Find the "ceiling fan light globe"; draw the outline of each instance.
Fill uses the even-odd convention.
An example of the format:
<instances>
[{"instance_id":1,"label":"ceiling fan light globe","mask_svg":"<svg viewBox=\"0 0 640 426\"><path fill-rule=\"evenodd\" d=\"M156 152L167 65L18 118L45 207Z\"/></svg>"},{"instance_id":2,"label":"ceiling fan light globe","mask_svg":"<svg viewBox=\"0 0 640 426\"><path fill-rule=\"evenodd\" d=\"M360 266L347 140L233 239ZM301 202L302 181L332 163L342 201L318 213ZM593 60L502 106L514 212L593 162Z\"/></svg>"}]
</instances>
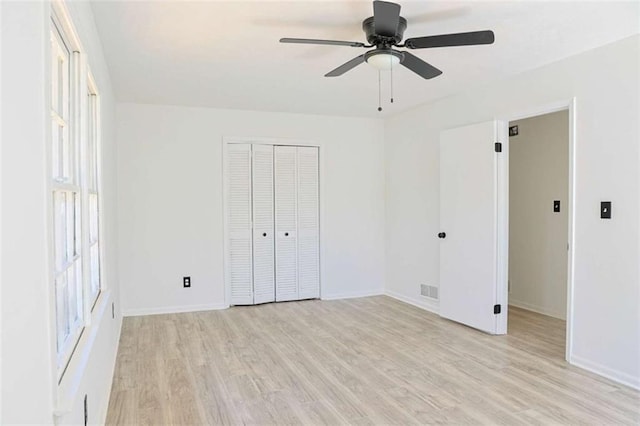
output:
<instances>
[{"instance_id":1,"label":"ceiling fan light globe","mask_svg":"<svg viewBox=\"0 0 640 426\"><path fill-rule=\"evenodd\" d=\"M372 55L367 58L367 63L378 70L389 70L394 67L400 64L400 58L396 55L385 53L381 53L379 54Z\"/></svg>"}]
</instances>

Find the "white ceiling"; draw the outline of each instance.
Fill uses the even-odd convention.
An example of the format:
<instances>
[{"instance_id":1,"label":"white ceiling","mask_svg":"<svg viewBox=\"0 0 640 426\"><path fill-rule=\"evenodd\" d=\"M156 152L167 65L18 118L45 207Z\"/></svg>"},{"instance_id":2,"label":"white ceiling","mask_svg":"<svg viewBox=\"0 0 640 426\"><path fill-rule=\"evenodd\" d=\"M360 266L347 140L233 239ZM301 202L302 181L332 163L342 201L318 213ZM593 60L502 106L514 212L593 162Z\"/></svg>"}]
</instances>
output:
<instances>
[{"instance_id":1,"label":"white ceiling","mask_svg":"<svg viewBox=\"0 0 640 426\"><path fill-rule=\"evenodd\" d=\"M371 1L233 1L198 2L178 1L93 1L93 9L118 101L270 111L363 116L385 116L459 92L469 87L494 81L639 33L640 2L574 2L507 1L493 2L403 1L401 15L409 20L405 38L436 34L492 29L497 39L494 45L416 50L411 51L445 72L440 76L426 81L401 66L394 71L394 105L388 103L389 77L383 74L384 112L377 113L378 89L378 72L365 63L338 78L324 78L324 74L366 50L361 48L280 44L280 37L319 38L365 42L360 22L373 13Z\"/></svg>"}]
</instances>

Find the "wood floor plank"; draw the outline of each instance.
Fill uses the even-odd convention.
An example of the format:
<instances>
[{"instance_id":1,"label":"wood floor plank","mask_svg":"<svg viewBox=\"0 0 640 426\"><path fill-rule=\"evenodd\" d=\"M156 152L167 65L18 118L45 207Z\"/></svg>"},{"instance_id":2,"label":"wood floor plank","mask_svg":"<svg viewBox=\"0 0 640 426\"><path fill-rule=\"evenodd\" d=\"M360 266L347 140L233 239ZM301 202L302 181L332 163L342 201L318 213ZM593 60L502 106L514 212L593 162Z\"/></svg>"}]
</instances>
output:
<instances>
[{"instance_id":1,"label":"wood floor plank","mask_svg":"<svg viewBox=\"0 0 640 426\"><path fill-rule=\"evenodd\" d=\"M227 310L125 318L117 358L107 420L108 425L169 424L181 425L284 424L334 425L427 424L640 424L640 393L564 362L565 322L517 308L509 309L509 335L493 337L386 296L331 301L316 300L231 308Z\"/></svg>"}]
</instances>

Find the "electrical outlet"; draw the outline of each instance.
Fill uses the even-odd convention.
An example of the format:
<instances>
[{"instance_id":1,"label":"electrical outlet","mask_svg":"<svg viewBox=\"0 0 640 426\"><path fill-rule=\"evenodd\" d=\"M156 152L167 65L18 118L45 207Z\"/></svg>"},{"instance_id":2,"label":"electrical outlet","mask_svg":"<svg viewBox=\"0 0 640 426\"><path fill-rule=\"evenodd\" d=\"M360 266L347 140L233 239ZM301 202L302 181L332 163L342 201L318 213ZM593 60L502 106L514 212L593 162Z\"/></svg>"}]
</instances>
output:
<instances>
[{"instance_id":1,"label":"electrical outlet","mask_svg":"<svg viewBox=\"0 0 640 426\"><path fill-rule=\"evenodd\" d=\"M191 286L191 278L187 276L188 277L183 277L183 287L186 288L190 288Z\"/></svg>"},{"instance_id":2,"label":"electrical outlet","mask_svg":"<svg viewBox=\"0 0 640 426\"><path fill-rule=\"evenodd\" d=\"M509 136L516 136L519 134L519 130L517 125L514 125L509 127Z\"/></svg>"},{"instance_id":3,"label":"electrical outlet","mask_svg":"<svg viewBox=\"0 0 640 426\"><path fill-rule=\"evenodd\" d=\"M88 399L87 394L85 394L84 399L84 425L87 426L88 424Z\"/></svg>"}]
</instances>

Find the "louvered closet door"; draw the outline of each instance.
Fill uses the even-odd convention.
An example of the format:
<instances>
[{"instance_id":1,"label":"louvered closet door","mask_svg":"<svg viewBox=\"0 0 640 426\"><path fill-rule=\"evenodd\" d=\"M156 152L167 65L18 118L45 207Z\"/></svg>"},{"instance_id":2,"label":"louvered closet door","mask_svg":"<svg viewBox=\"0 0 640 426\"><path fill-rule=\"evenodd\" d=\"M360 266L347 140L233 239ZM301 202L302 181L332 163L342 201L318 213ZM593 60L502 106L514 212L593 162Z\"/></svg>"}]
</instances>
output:
<instances>
[{"instance_id":1,"label":"louvered closet door","mask_svg":"<svg viewBox=\"0 0 640 426\"><path fill-rule=\"evenodd\" d=\"M252 208L251 167L251 144L229 144L227 154L227 221L228 231L227 268L227 279L230 284L232 305L246 305L253 304L252 226L251 222Z\"/></svg>"},{"instance_id":2,"label":"louvered closet door","mask_svg":"<svg viewBox=\"0 0 640 426\"><path fill-rule=\"evenodd\" d=\"M253 148L253 169L252 173L253 193L253 260L254 304L263 303L275 301L274 259L274 176L273 146L255 144Z\"/></svg>"},{"instance_id":3,"label":"louvered closet door","mask_svg":"<svg viewBox=\"0 0 640 426\"><path fill-rule=\"evenodd\" d=\"M298 227L297 240L298 246L297 250L298 256L298 285L299 299L319 298L319 190L318 147L297 147L297 215Z\"/></svg>"},{"instance_id":4,"label":"louvered closet door","mask_svg":"<svg viewBox=\"0 0 640 426\"><path fill-rule=\"evenodd\" d=\"M275 202L276 264L276 301L298 300L297 263L297 237L296 233L297 223L297 169L296 164L297 148L286 146L274 146Z\"/></svg>"}]
</instances>

